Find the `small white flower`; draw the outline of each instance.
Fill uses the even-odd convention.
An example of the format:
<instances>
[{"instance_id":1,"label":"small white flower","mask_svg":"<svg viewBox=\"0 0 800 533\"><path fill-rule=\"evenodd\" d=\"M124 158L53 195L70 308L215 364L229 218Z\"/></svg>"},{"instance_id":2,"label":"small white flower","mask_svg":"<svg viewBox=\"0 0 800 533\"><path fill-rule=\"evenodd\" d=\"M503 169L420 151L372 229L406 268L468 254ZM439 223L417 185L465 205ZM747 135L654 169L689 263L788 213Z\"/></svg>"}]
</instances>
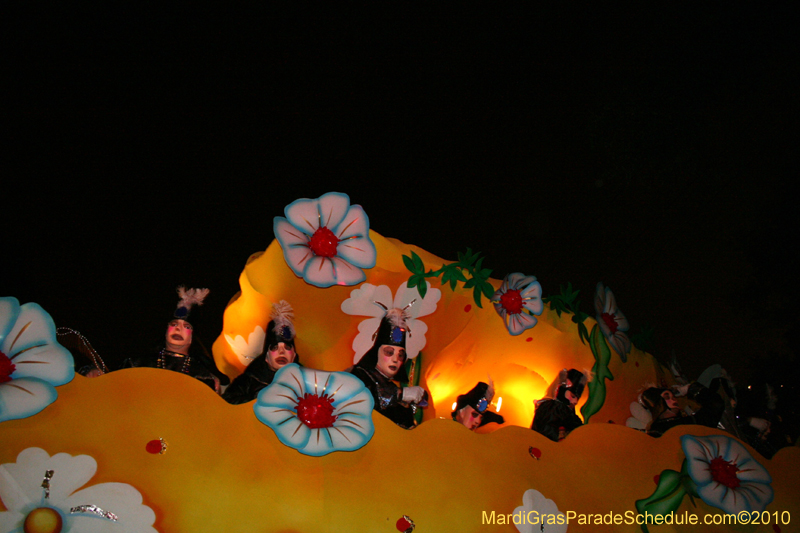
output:
<instances>
[{"instance_id":1,"label":"small white flower","mask_svg":"<svg viewBox=\"0 0 800 533\"><path fill-rule=\"evenodd\" d=\"M234 339L228 334L224 335L231 349L237 356L242 364L249 365L251 361L263 352L266 333L264 329L260 326L256 326L254 330L248 336L247 341L240 335L236 335Z\"/></svg>"},{"instance_id":2,"label":"small white flower","mask_svg":"<svg viewBox=\"0 0 800 533\"><path fill-rule=\"evenodd\" d=\"M617 307L614 295L611 290L605 287L602 283L598 283L594 300L597 322L604 336L614 349L620 356L623 362L627 362L627 355L631 349L631 342L626 333L629 329L629 322L622 312Z\"/></svg>"},{"instance_id":3,"label":"small white flower","mask_svg":"<svg viewBox=\"0 0 800 533\"><path fill-rule=\"evenodd\" d=\"M534 489L528 489L523 496L523 505L514 509L514 515L521 515L520 524L514 524L520 533L539 533L542 531L549 533L563 533L567 531L568 526L566 520L566 516L560 511L554 501L546 498L543 494Z\"/></svg>"},{"instance_id":4,"label":"small white flower","mask_svg":"<svg viewBox=\"0 0 800 533\"><path fill-rule=\"evenodd\" d=\"M87 455L72 456L62 452L51 457L41 448L32 447L24 450L18 454L16 462L0 465L0 497L7 511L0 513L0 533L21 533L26 519L33 513L48 513L62 522L61 532L102 533L158 533L152 526L155 521L155 514L151 508L142 504L142 496L133 486L123 483L103 483L82 488L96 474L97 466L95 459ZM117 521L84 511L70 512L82 506L92 506L112 515ZM49 497L45 498L45 490L42 486L44 477L47 471L52 471L49 487Z\"/></svg>"},{"instance_id":5,"label":"small white flower","mask_svg":"<svg viewBox=\"0 0 800 533\"><path fill-rule=\"evenodd\" d=\"M373 336L379 327L387 309L397 308L405 311L408 330L405 349L408 358L415 358L426 344L427 325L418 318L434 313L442 292L438 289L430 287L430 283L426 282L428 288L424 298L420 296L417 286L409 289L405 281L398 288L393 299L391 289L386 285L375 286L366 282L352 292L350 296L340 304L342 311L350 315L371 317L359 323L359 333L353 341L354 363L358 362L361 358L374 344Z\"/></svg>"}]
</instances>

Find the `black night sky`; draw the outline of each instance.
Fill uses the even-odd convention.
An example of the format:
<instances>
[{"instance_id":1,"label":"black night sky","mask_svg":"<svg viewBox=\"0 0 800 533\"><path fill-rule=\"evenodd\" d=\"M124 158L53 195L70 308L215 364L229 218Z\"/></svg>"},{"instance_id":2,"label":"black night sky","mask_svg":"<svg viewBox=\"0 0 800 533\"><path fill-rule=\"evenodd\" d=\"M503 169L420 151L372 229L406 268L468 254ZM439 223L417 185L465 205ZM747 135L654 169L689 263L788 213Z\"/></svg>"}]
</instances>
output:
<instances>
[{"instance_id":1,"label":"black night sky","mask_svg":"<svg viewBox=\"0 0 800 533\"><path fill-rule=\"evenodd\" d=\"M797 379L799 256L790 236L798 228L793 184L797 176L798 76L797 32L787 1L764 6L753 3L533 6L456 5L445 10L352 6L339 10L226 12L189 6L151 13L117 5L112 11L8 12L2 88L5 142L2 157L4 255L0 294L40 303L60 325L80 330L110 364L153 347L161 337L179 284L211 287L201 336L208 347L220 331L224 306L238 290L238 278L249 255L265 249L273 238L272 219L292 200L340 190L366 209L373 229L451 260L468 247L483 253L495 279L516 271L538 276L546 296L570 282L580 291L583 310L593 315L592 294L598 280L611 287L635 334L648 324L654 329L653 354L665 363L673 350L690 378L718 361L741 383Z\"/></svg>"}]
</instances>

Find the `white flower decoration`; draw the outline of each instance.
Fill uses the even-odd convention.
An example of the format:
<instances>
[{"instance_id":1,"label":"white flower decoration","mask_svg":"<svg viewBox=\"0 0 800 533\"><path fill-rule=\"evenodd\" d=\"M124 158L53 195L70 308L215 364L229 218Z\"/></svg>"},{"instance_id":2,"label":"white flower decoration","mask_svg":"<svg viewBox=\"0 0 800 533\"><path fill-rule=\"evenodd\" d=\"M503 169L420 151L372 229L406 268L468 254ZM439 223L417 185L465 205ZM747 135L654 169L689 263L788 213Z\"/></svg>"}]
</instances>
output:
<instances>
[{"instance_id":1,"label":"white flower decoration","mask_svg":"<svg viewBox=\"0 0 800 533\"><path fill-rule=\"evenodd\" d=\"M686 459L686 467L690 477L696 485L697 493L704 502L720 509L726 513L733 514L743 511L763 511L773 499L774 493L771 485L772 479L768 471L750 455L741 443L730 437L719 435L704 437L685 435L680 438Z\"/></svg>"},{"instance_id":2,"label":"white flower decoration","mask_svg":"<svg viewBox=\"0 0 800 533\"><path fill-rule=\"evenodd\" d=\"M27 519L29 532L32 522L52 520L62 522L61 532L102 533L158 533L152 526L155 521L155 514L151 508L142 504L142 496L133 486L123 483L103 483L80 489L95 475L97 468L96 460L87 455L72 456L62 452L51 457L41 448L32 447L24 450L18 454L16 462L0 465L0 497L7 511L0 513L0 533L21 533ZM52 471L48 489L43 488L43 481L48 471Z\"/></svg>"},{"instance_id":3,"label":"white flower decoration","mask_svg":"<svg viewBox=\"0 0 800 533\"><path fill-rule=\"evenodd\" d=\"M496 311L503 320L510 334L516 336L528 329L533 328L538 322L536 316L541 315L544 309L544 304L541 298L542 292L541 285L535 276L526 276L521 273L512 273L505 277L501 286L490 299Z\"/></svg>"},{"instance_id":4,"label":"white flower decoration","mask_svg":"<svg viewBox=\"0 0 800 533\"><path fill-rule=\"evenodd\" d=\"M256 326L254 330L248 336L247 341L239 334L234 338L227 334L224 335L231 349L237 356L242 364L248 365L259 355L263 352L264 345L266 334L265 330L260 326Z\"/></svg>"},{"instance_id":5,"label":"white flower decoration","mask_svg":"<svg viewBox=\"0 0 800 533\"><path fill-rule=\"evenodd\" d=\"M275 217L273 227L275 236L282 248L286 262L296 275L301 277L310 284L320 287L328 287L334 285L354 285L365 281L366 275L362 269L375 267L377 254L375 247L369 236L369 220L361 205L350 205L350 198L344 193L330 192L317 199L299 199L288 205L284 211L286 217Z\"/></svg>"},{"instance_id":6,"label":"white flower decoration","mask_svg":"<svg viewBox=\"0 0 800 533\"><path fill-rule=\"evenodd\" d=\"M51 317L38 304L28 303L21 306L15 297L0 298L0 421L24 418L34 415L55 401L57 394L55 387L69 383L74 378L74 361L69 351L57 342L55 326Z\"/></svg>"},{"instance_id":7,"label":"white flower decoration","mask_svg":"<svg viewBox=\"0 0 800 533\"><path fill-rule=\"evenodd\" d=\"M521 515L520 523L515 525L517 529L520 533L539 533L542 531L549 533L561 533L566 532L568 527L565 514L560 511L554 501L546 498L543 494L534 489L528 489L523 496L523 505L514 509L514 515Z\"/></svg>"},{"instance_id":8,"label":"white flower decoration","mask_svg":"<svg viewBox=\"0 0 800 533\"><path fill-rule=\"evenodd\" d=\"M594 302L597 322L604 336L614 349L620 356L623 362L627 362L627 355L631 349L631 342L626 333L629 329L629 323L625 316L618 308L613 294L610 289L604 287L603 283L598 283Z\"/></svg>"},{"instance_id":9,"label":"white flower decoration","mask_svg":"<svg viewBox=\"0 0 800 533\"><path fill-rule=\"evenodd\" d=\"M254 406L256 417L275 431L280 441L306 455L321 456L336 451L351 451L361 448L372 438L374 431L372 416L374 401L371 394L359 379L349 373L339 372L327 372L301 367L294 362L281 368L276 374L272 383L260 391Z\"/></svg>"},{"instance_id":10,"label":"white flower decoration","mask_svg":"<svg viewBox=\"0 0 800 533\"><path fill-rule=\"evenodd\" d=\"M359 333L353 341L354 363L359 361L364 354L371 348L374 342L373 336L378 329L388 309L396 308L405 310L408 333L406 337L406 352L408 358L415 358L426 344L427 325L418 318L434 313L442 293L439 289L431 288L430 283L426 282L428 288L425 297L421 297L417 287L409 288L406 281L398 287L396 294L393 299L391 289L386 285L375 286L366 282L352 292L350 296L340 304L342 311L350 315L371 317L359 323Z\"/></svg>"},{"instance_id":11,"label":"white flower decoration","mask_svg":"<svg viewBox=\"0 0 800 533\"><path fill-rule=\"evenodd\" d=\"M652 421L652 414L643 406L637 402L632 402L630 405L630 412L633 415L626 420L626 426L641 431L646 431L648 426Z\"/></svg>"}]
</instances>

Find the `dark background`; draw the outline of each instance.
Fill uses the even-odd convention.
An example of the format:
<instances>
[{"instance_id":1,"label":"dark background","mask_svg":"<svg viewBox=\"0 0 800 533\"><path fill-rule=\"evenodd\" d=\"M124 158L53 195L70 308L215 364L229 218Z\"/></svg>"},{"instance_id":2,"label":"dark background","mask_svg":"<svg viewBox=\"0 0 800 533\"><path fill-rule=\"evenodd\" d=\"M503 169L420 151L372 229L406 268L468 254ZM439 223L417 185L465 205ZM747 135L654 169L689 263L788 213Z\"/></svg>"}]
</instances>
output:
<instances>
[{"instance_id":1,"label":"dark background","mask_svg":"<svg viewBox=\"0 0 800 533\"><path fill-rule=\"evenodd\" d=\"M797 26L789 3L713 3L686 4L530 6L455 5L440 9L361 6L294 6L291 11L232 12L187 5L150 13L125 3L109 7L6 10L3 79L3 249L0 293L43 305L59 325L81 330L111 366L160 342L181 283L212 288L197 334L209 347L221 329L223 307L238 290L238 278L249 255L265 249L273 238L272 221L291 200L344 191L369 214L372 229L451 260L468 247L483 253L495 279L516 271L536 275L548 296L570 281L579 291L584 311L593 315L592 294L598 280L611 287L634 335L647 325L655 330L651 352L665 363L673 351L690 378L720 361L741 386L769 381L789 387L797 380L798 310L795 182L797 155L798 90Z\"/></svg>"}]
</instances>

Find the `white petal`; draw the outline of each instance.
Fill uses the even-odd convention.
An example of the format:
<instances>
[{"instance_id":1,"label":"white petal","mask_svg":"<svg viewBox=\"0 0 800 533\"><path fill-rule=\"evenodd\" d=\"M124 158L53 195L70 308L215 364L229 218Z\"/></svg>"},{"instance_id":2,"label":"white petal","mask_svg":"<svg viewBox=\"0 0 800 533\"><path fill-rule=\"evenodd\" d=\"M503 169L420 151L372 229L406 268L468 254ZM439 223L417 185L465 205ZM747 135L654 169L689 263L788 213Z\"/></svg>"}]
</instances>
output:
<instances>
[{"instance_id":1,"label":"white petal","mask_svg":"<svg viewBox=\"0 0 800 533\"><path fill-rule=\"evenodd\" d=\"M352 265L339 257L326 258L318 256L314 256L307 264L302 276L307 282L318 287L324 288L334 285L354 285L360 283L366 279L366 276L362 270Z\"/></svg>"},{"instance_id":2,"label":"white petal","mask_svg":"<svg viewBox=\"0 0 800 533\"><path fill-rule=\"evenodd\" d=\"M308 241L308 236L292 225L284 217L275 217L273 226L275 237L279 242L283 251L286 262L296 275L302 276L308 261L315 256L307 245Z\"/></svg>"},{"instance_id":3,"label":"white petal","mask_svg":"<svg viewBox=\"0 0 800 533\"><path fill-rule=\"evenodd\" d=\"M24 522L26 515L15 511L8 511L6 512L0 512L0 533L21 533L23 530L18 527Z\"/></svg>"},{"instance_id":4,"label":"white petal","mask_svg":"<svg viewBox=\"0 0 800 533\"><path fill-rule=\"evenodd\" d=\"M311 434L310 429L297 418L296 414L293 410L275 407L266 406L256 403L254 409L257 418L262 422L270 426L281 441L286 445L296 449L300 449L306 446Z\"/></svg>"},{"instance_id":5,"label":"white petal","mask_svg":"<svg viewBox=\"0 0 800 533\"><path fill-rule=\"evenodd\" d=\"M426 281L427 290L424 299L420 295L417 287L409 288L406 282L401 284L397 291L394 302L394 306L402 309L414 302L408 309L408 313L412 318L416 318L429 315L436 310L437 304L441 297L441 291L437 288L431 288L431 284Z\"/></svg>"},{"instance_id":6,"label":"white petal","mask_svg":"<svg viewBox=\"0 0 800 533\"><path fill-rule=\"evenodd\" d=\"M352 291L350 297L343 301L341 305L342 311L348 314L359 316L382 317L385 315L386 309L376 303L380 303L387 308L392 307L392 297L390 288L385 285L375 286L369 283L364 283L358 288Z\"/></svg>"},{"instance_id":7,"label":"white petal","mask_svg":"<svg viewBox=\"0 0 800 533\"><path fill-rule=\"evenodd\" d=\"M508 315L508 328L511 335L519 335L528 329L533 328L537 323L537 319L534 317L521 312L517 314L512 314Z\"/></svg>"},{"instance_id":8,"label":"white petal","mask_svg":"<svg viewBox=\"0 0 800 533\"><path fill-rule=\"evenodd\" d=\"M321 216L319 210L319 199L299 199L294 201L285 207L284 213L289 223L303 232L309 235L313 235L315 231L324 225L321 221Z\"/></svg>"},{"instance_id":9,"label":"white petal","mask_svg":"<svg viewBox=\"0 0 800 533\"><path fill-rule=\"evenodd\" d=\"M17 299L12 297L0 297L0 350L7 354L3 349L5 339L9 331L15 324L20 311L19 303Z\"/></svg>"},{"instance_id":10,"label":"white petal","mask_svg":"<svg viewBox=\"0 0 800 533\"><path fill-rule=\"evenodd\" d=\"M357 363L361 358L372 346L374 342L372 337L378 329L381 322L381 318L372 318L361 321L358 326L359 332L352 344L352 347L354 351L354 363Z\"/></svg>"},{"instance_id":11,"label":"white petal","mask_svg":"<svg viewBox=\"0 0 800 533\"><path fill-rule=\"evenodd\" d=\"M596 315L600 315L604 312L605 306L605 290L603 285L600 281L597 285L594 299L594 303Z\"/></svg>"},{"instance_id":12,"label":"white petal","mask_svg":"<svg viewBox=\"0 0 800 533\"><path fill-rule=\"evenodd\" d=\"M634 417L629 417L626 421L626 426L630 428L640 430L646 430L647 425L638 419Z\"/></svg>"},{"instance_id":13,"label":"white petal","mask_svg":"<svg viewBox=\"0 0 800 533\"><path fill-rule=\"evenodd\" d=\"M0 384L0 421L11 420L29 417L41 411L56 400L57 393L54 387L45 381L34 378L19 378Z\"/></svg>"},{"instance_id":14,"label":"white petal","mask_svg":"<svg viewBox=\"0 0 800 533\"><path fill-rule=\"evenodd\" d=\"M617 308L614 318L617 324L617 330L623 332L628 331L630 327L629 323L627 319L621 311Z\"/></svg>"},{"instance_id":15,"label":"white petal","mask_svg":"<svg viewBox=\"0 0 800 533\"><path fill-rule=\"evenodd\" d=\"M65 509L90 504L98 506L105 511L110 512L119 517L117 522L91 515L83 515L79 514L71 515L75 520L72 528L83 532L107 532L118 531L128 533L156 533L155 529L151 527L155 521L155 514L151 508L142 504L142 497L139 491L131 485L123 483L101 483L79 491L65 500Z\"/></svg>"},{"instance_id":16,"label":"white petal","mask_svg":"<svg viewBox=\"0 0 800 533\"><path fill-rule=\"evenodd\" d=\"M612 291L608 288L606 288L606 299L605 301L604 312L611 314L616 314L618 311L616 302Z\"/></svg>"},{"instance_id":17,"label":"white petal","mask_svg":"<svg viewBox=\"0 0 800 533\"><path fill-rule=\"evenodd\" d=\"M409 333L406 338L406 350L408 358L415 358L427 343L425 334L428 329L427 325L422 321L414 319L408 319L407 324L409 329Z\"/></svg>"},{"instance_id":18,"label":"white petal","mask_svg":"<svg viewBox=\"0 0 800 533\"><path fill-rule=\"evenodd\" d=\"M360 206L354 206L349 209L346 216L339 225L331 229L335 235L340 241L337 247L337 253L349 262L360 268L371 268L375 266L376 260L376 249L369 236L369 223L367 215Z\"/></svg>"},{"instance_id":19,"label":"white petal","mask_svg":"<svg viewBox=\"0 0 800 533\"><path fill-rule=\"evenodd\" d=\"M273 407L279 409L286 409L294 411L297 402L307 391L303 376L300 367L296 364L292 363L281 368L276 375L271 384L260 391L257 397L257 402L255 407Z\"/></svg>"},{"instance_id":20,"label":"white petal","mask_svg":"<svg viewBox=\"0 0 800 533\"><path fill-rule=\"evenodd\" d=\"M507 275L504 281L510 289L519 290L536 281L536 276L526 276L521 273L512 273Z\"/></svg>"},{"instance_id":21,"label":"white petal","mask_svg":"<svg viewBox=\"0 0 800 533\"><path fill-rule=\"evenodd\" d=\"M324 226L333 231L336 236L340 238L337 231L334 231L343 221L351 209L349 196L347 194L335 192L330 192L321 196L318 200L317 206L319 215L320 225ZM360 208L360 206L352 206Z\"/></svg>"},{"instance_id":22,"label":"white petal","mask_svg":"<svg viewBox=\"0 0 800 533\"><path fill-rule=\"evenodd\" d=\"M74 376L74 361L69 351L57 342L55 328L52 318L36 303L26 303L20 307L20 312L15 323L5 338L0 350L8 356L17 367L11 377L16 378L34 377L42 379L56 386L62 385L72 380Z\"/></svg>"},{"instance_id":23,"label":"white petal","mask_svg":"<svg viewBox=\"0 0 800 533\"><path fill-rule=\"evenodd\" d=\"M18 454L16 462L0 465L0 496L6 508L19 510L33 502L39 502L43 495L41 484L46 470L54 470L51 484L51 499L62 500L89 481L94 475L97 469L96 461L91 457L86 455L72 456L62 452L51 457L41 448L32 447L24 450Z\"/></svg>"},{"instance_id":24,"label":"white petal","mask_svg":"<svg viewBox=\"0 0 800 533\"><path fill-rule=\"evenodd\" d=\"M638 420L646 427L652 420L652 414L638 402L632 402L630 405L630 411L633 416Z\"/></svg>"}]
</instances>

